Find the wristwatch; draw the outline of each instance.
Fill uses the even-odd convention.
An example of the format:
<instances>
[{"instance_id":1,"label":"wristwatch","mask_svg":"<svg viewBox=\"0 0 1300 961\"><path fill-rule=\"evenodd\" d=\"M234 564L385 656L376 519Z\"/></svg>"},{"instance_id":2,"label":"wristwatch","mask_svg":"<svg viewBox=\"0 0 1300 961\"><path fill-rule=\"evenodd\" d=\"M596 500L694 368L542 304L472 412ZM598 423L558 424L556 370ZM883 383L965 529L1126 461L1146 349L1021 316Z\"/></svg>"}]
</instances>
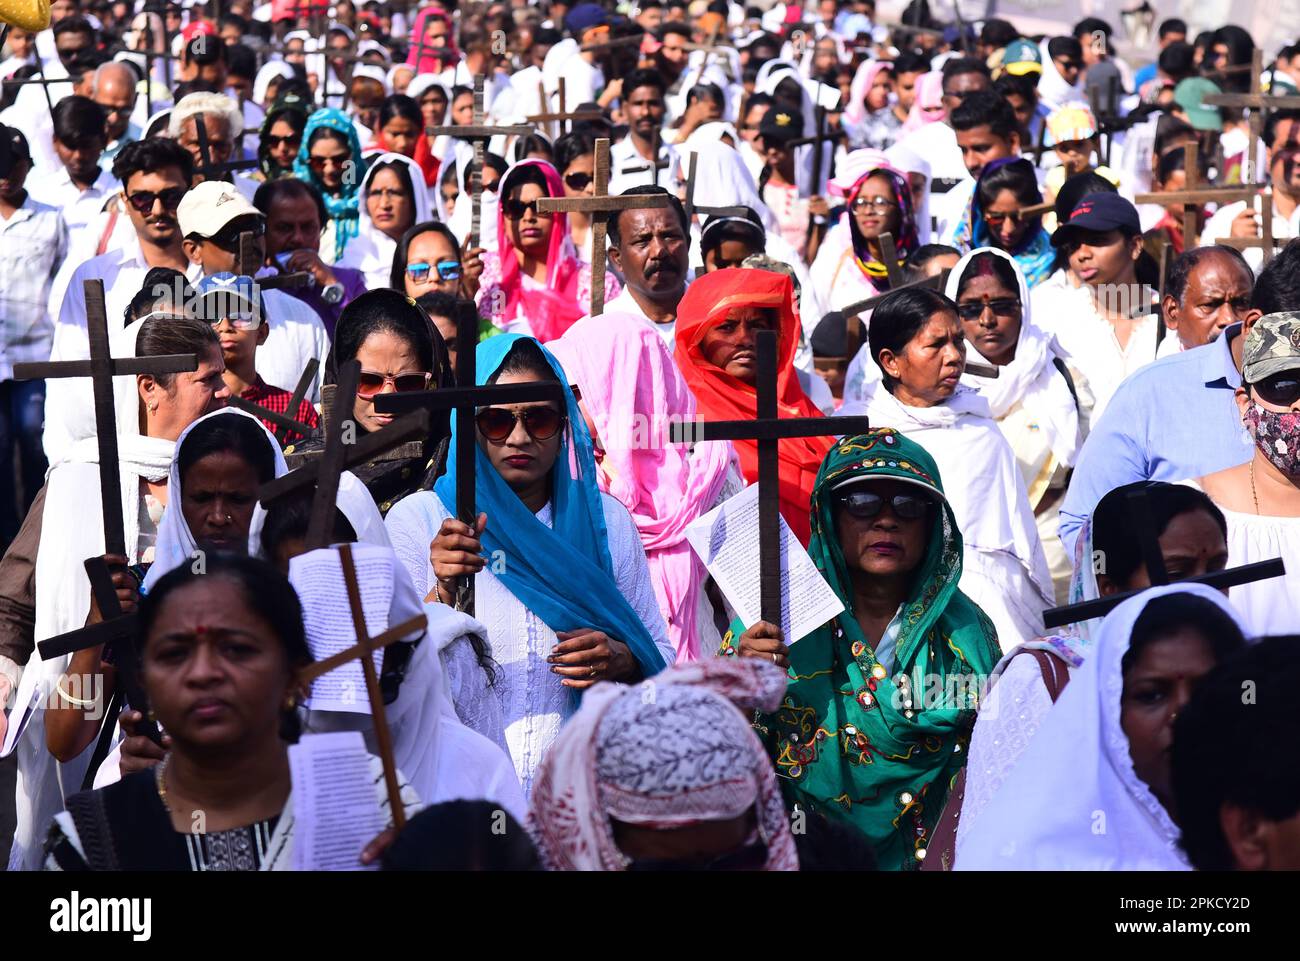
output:
<instances>
[{"instance_id":1,"label":"wristwatch","mask_svg":"<svg viewBox=\"0 0 1300 961\"><path fill-rule=\"evenodd\" d=\"M321 291L321 297L324 302L329 305L336 305L341 302L345 294L344 287L339 283L335 282L324 287Z\"/></svg>"}]
</instances>

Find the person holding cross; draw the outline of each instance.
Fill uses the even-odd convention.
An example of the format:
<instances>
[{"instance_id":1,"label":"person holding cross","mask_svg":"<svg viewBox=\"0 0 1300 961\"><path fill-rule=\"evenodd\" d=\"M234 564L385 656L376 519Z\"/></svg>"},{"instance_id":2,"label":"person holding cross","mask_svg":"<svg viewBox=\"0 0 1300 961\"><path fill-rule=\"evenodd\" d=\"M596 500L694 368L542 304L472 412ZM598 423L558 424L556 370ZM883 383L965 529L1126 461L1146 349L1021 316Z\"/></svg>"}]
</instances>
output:
<instances>
[{"instance_id":1,"label":"person holding cross","mask_svg":"<svg viewBox=\"0 0 1300 961\"><path fill-rule=\"evenodd\" d=\"M483 407L476 416L475 502L480 513L473 528L455 518L457 475L454 459L432 490L416 493L395 505L385 520L393 545L419 593L451 605L462 578L474 577L475 611L487 627L505 710L506 739L526 795L530 794L538 763L578 704L576 694L603 680L628 682L650 677L676 658L657 603L640 537L627 509L613 497L599 491L591 437L559 363L533 338L504 334L479 343L477 354L478 385L554 381L565 385L563 410L553 401Z\"/></svg>"},{"instance_id":2,"label":"person holding cross","mask_svg":"<svg viewBox=\"0 0 1300 961\"><path fill-rule=\"evenodd\" d=\"M204 170L208 163L216 167L229 163L234 157L244 129L244 122L236 102L224 94L196 92L183 97L169 113L167 134L188 151L194 159L194 174L191 187L210 179L224 182L228 176L243 196L251 200L258 186L257 182L236 173L219 174L216 170ZM201 139L197 129L200 122L204 125L205 139ZM204 142L208 148L204 157Z\"/></svg>"},{"instance_id":3,"label":"person holding cross","mask_svg":"<svg viewBox=\"0 0 1300 961\"><path fill-rule=\"evenodd\" d=\"M563 184L554 166L543 161L527 160L513 165L499 184L497 250L483 254L483 270L476 299L480 312L489 317L495 326L508 332L530 332L544 342L558 337L586 312L592 280L592 266L583 264L569 235L566 213L541 213L536 202L542 197L563 198ZM604 300L613 300L622 288L611 272L605 272Z\"/></svg>"}]
</instances>

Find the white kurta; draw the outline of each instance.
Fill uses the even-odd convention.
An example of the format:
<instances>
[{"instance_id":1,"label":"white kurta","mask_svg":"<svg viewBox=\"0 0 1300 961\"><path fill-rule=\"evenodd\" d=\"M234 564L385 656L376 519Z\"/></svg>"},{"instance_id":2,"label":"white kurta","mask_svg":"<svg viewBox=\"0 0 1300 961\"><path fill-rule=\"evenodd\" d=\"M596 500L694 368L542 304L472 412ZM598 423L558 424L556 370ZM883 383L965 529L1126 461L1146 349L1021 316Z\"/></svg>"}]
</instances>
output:
<instances>
[{"instance_id":1,"label":"white kurta","mask_svg":"<svg viewBox=\"0 0 1300 961\"><path fill-rule=\"evenodd\" d=\"M499 668L494 690L502 703L506 742L526 796L531 794L535 770L566 719L576 710L579 698L574 691L562 685L560 676L553 673L545 660L558 642L554 632L534 613L526 609L493 572L491 564L475 577L476 615L487 628L494 660ZM666 664L674 663L676 657L653 588L644 551L636 526L626 508L609 494L601 496L617 586L650 633ZM398 556L422 597L436 584L428 548L444 520L451 515L434 492L418 492L396 503L385 521ZM548 503L536 516L550 527L551 507Z\"/></svg>"}]
</instances>

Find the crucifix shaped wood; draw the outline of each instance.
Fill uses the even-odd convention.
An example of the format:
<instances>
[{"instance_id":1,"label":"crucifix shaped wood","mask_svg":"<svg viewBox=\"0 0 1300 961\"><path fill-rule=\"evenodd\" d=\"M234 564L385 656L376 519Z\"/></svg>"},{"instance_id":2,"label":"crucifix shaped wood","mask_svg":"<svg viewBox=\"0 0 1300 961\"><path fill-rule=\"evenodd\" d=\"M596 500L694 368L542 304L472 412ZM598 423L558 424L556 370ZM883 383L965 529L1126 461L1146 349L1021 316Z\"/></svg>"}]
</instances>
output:
<instances>
[{"instance_id":1,"label":"crucifix shaped wood","mask_svg":"<svg viewBox=\"0 0 1300 961\"><path fill-rule=\"evenodd\" d=\"M84 285L90 360L14 364L14 380L91 377L93 393L105 554L129 556L125 539L125 524L122 509L120 468L113 377L144 374L155 376L197 370L198 358L193 354L117 359L111 357L103 281L87 280ZM38 649L43 661L113 641L119 665L118 680L134 708L144 713L147 709L134 667L134 649L130 641L135 627L135 616L122 616L111 581L111 574L101 558L91 558L85 563L102 619L99 623L39 642Z\"/></svg>"},{"instance_id":2,"label":"crucifix shaped wood","mask_svg":"<svg viewBox=\"0 0 1300 961\"><path fill-rule=\"evenodd\" d=\"M256 168L259 162L254 159L233 161L217 164L212 161L210 142L204 113L200 112L194 115L195 129L201 163L195 166L195 172L201 174L205 180L225 180L228 174L235 171Z\"/></svg>"},{"instance_id":3,"label":"crucifix shaped wood","mask_svg":"<svg viewBox=\"0 0 1300 961\"><path fill-rule=\"evenodd\" d=\"M744 205L728 206L700 206L695 204L696 176L698 161L698 152L692 151L689 155L687 166L686 195L683 204L688 225L692 222L693 217L697 214L705 218L712 217L747 217L754 212Z\"/></svg>"},{"instance_id":4,"label":"crucifix shaped wood","mask_svg":"<svg viewBox=\"0 0 1300 961\"><path fill-rule=\"evenodd\" d=\"M470 249L478 248L481 225L482 172L484 168L487 142L496 136L527 136L533 133L532 127L524 125L490 126L485 123L486 115L484 103L484 77L478 74L474 79L472 124L466 125L448 125L426 128L426 134L431 141L440 135L461 139L471 143L474 150L474 168L468 185L471 198L471 225L467 240Z\"/></svg>"},{"instance_id":5,"label":"crucifix shaped wood","mask_svg":"<svg viewBox=\"0 0 1300 961\"><path fill-rule=\"evenodd\" d=\"M457 484L456 497L456 513L459 520L472 527L476 524L478 514L475 495L477 433L474 418L479 407L553 400L564 406L565 397L562 385L554 380L502 385L477 386L476 347L478 339L478 316L467 311L459 315L457 323L456 387L427 391L403 392L376 395L374 403L377 413L401 414L415 411L426 415L435 410L454 410L456 421L456 447L454 452ZM468 577L458 592L457 607L474 615L473 579Z\"/></svg>"},{"instance_id":6,"label":"crucifix shaped wood","mask_svg":"<svg viewBox=\"0 0 1300 961\"><path fill-rule=\"evenodd\" d=\"M752 420L670 423L670 442L675 443L728 440L756 440L758 449L759 549L760 560L761 616L764 621L778 626L783 623L783 588L781 577L779 490L780 476L779 441L788 438L852 435L866 432L871 428L867 416L779 418L777 400L777 331L763 330L757 333L756 419Z\"/></svg>"},{"instance_id":7,"label":"crucifix shaped wood","mask_svg":"<svg viewBox=\"0 0 1300 961\"><path fill-rule=\"evenodd\" d=\"M269 421L275 425L272 432L282 448L306 438L313 433L313 428L295 419L295 415L299 409L312 383L315 379L319 364L318 359L310 358L290 398L286 414L279 413L254 402L232 395L227 401L228 405L252 415L260 420Z\"/></svg>"},{"instance_id":8,"label":"crucifix shaped wood","mask_svg":"<svg viewBox=\"0 0 1300 961\"><path fill-rule=\"evenodd\" d=\"M350 544L342 544L337 547L357 641L356 645L312 665L301 672L300 680L308 685L321 676L353 660L359 660L364 675L377 746L384 771L387 792L394 825L398 830L405 825L405 811L401 798L391 734L378 675L374 664L373 653L424 627L428 623L425 614L419 614L373 638L369 636Z\"/></svg>"},{"instance_id":9,"label":"crucifix shaped wood","mask_svg":"<svg viewBox=\"0 0 1300 961\"><path fill-rule=\"evenodd\" d=\"M1272 187L1268 186L1258 192L1251 188L1244 188L1259 198L1259 211L1261 236L1256 238L1222 238L1216 241L1217 245L1226 246L1243 252L1250 249L1261 249L1265 263L1270 262L1276 249L1286 246L1293 238L1285 237L1275 237L1273 232L1274 208Z\"/></svg>"},{"instance_id":10,"label":"crucifix shaped wood","mask_svg":"<svg viewBox=\"0 0 1300 961\"><path fill-rule=\"evenodd\" d=\"M1182 204L1184 213L1183 233L1184 239L1184 249L1192 249L1198 245L1201 212L1204 204L1211 203L1221 204L1253 199L1258 193L1257 188L1249 186L1216 187L1200 184L1199 144L1193 141L1184 145L1184 163L1187 188L1181 191L1139 194L1134 199L1137 204L1158 204L1162 206Z\"/></svg>"},{"instance_id":11,"label":"crucifix shaped wood","mask_svg":"<svg viewBox=\"0 0 1300 961\"><path fill-rule=\"evenodd\" d=\"M1241 183L1255 183L1259 164L1259 153L1263 148L1262 138L1264 117L1269 110L1288 110L1300 108L1300 95L1271 95L1272 82L1267 93L1262 93L1262 50L1256 47L1252 53L1252 60L1249 66L1250 78L1247 94L1224 93L1205 95L1202 102L1207 105L1233 109L1245 109L1248 113L1250 141L1243 164ZM1246 65L1241 65L1237 68L1227 68L1225 72L1235 72Z\"/></svg>"},{"instance_id":12,"label":"crucifix shaped wood","mask_svg":"<svg viewBox=\"0 0 1300 961\"><path fill-rule=\"evenodd\" d=\"M662 208L673 204L670 194L641 194L610 196L607 192L609 176L609 139L601 138L595 142L594 197L556 198L542 197L537 202L538 213L566 213L579 212L591 215L592 231L591 294L590 314L594 316L603 313L607 249L606 238L607 228L606 215L627 210Z\"/></svg>"},{"instance_id":13,"label":"crucifix shaped wood","mask_svg":"<svg viewBox=\"0 0 1300 961\"><path fill-rule=\"evenodd\" d=\"M260 290L274 290L299 288L311 285L314 281L314 275L304 271L290 273L284 272L265 277L257 276L263 265L263 258L253 231L245 231L240 234L234 273L253 278Z\"/></svg>"},{"instance_id":14,"label":"crucifix shaped wood","mask_svg":"<svg viewBox=\"0 0 1300 961\"><path fill-rule=\"evenodd\" d=\"M1139 489L1127 493L1126 503L1133 532L1138 541L1150 586L1170 584L1170 576L1165 566L1147 490ZM1283 558L1275 558L1185 579L1184 583L1198 583L1220 590L1286 575ZM1142 592L1138 590L1085 601L1077 604L1053 608L1044 612L1044 625L1047 630L1104 616L1125 601ZM1093 563L1093 558L1083 558L1081 563Z\"/></svg>"},{"instance_id":15,"label":"crucifix shaped wood","mask_svg":"<svg viewBox=\"0 0 1300 961\"><path fill-rule=\"evenodd\" d=\"M550 124L558 124L556 130L562 134L576 122L604 121L604 112L598 108L587 108L566 112L562 101L559 111L549 111L549 99L543 82L539 81L538 88L540 112L526 117L528 123L537 125ZM560 83L562 89L564 82L561 78ZM561 100L563 100L563 90L561 90Z\"/></svg>"}]
</instances>

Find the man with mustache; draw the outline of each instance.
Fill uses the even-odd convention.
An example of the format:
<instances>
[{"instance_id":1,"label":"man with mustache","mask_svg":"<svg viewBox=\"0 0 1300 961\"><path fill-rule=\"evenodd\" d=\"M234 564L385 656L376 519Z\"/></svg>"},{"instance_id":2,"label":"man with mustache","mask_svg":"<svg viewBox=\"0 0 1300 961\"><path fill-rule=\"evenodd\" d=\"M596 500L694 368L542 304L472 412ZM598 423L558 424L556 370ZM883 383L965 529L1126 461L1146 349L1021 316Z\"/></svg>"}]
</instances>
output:
<instances>
[{"instance_id":1,"label":"man with mustache","mask_svg":"<svg viewBox=\"0 0 1300 961\"><path fill-rule=\"evenodd\" d=\"M662 133L666 114L665 84L662 76L654 70L638 69L623 78L622 106L628 126L628 135L610 147L610 190L615 193L634 184L641 185L653 182L676 193L677 188L674 172L678 167L676 150L655 136ZM661 162L666 162L667 166L656 170L653 179L648 169L652 156Z\"/></svg>"},{"instance_id":2,"label":"man with mustache","mask_svg":"<svg viewBox=\"0 0 1300 961\"><path fill-rule=\"evenodd\" d=\"M606 218L610 261L624 278L624 291L605 305L605 313L627 313L643 317L657 329L671 348L674 340L678 306L686 290L690 241L685 211L680 201L660 186L645 185L627 189L621 195L669 195L671 206L614 211Z\"/></svg>"}]
</instances>

